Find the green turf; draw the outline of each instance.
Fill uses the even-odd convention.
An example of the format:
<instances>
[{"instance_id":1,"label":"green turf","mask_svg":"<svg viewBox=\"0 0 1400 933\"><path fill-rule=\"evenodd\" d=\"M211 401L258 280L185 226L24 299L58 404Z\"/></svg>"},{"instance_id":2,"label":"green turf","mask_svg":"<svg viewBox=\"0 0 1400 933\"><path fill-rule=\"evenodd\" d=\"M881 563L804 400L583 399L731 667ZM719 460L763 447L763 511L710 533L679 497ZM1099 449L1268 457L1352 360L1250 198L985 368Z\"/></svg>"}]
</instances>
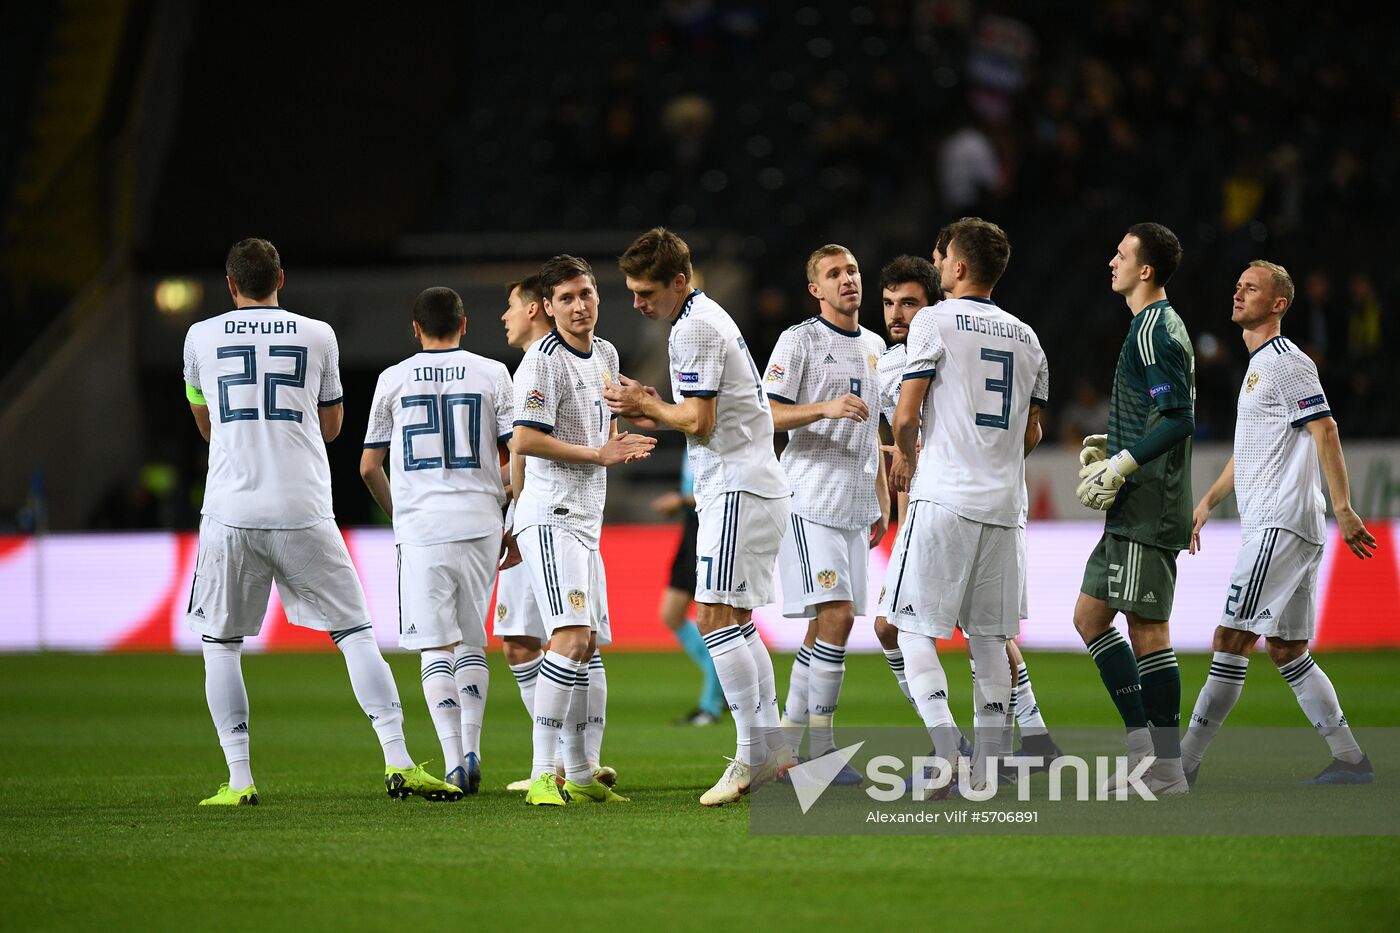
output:
<instances>
[{"instance_id":1,"label":"green turf","mask_svg":"<svg viewBox=\"0 0 1400 933\"><path fill-rule=\"evenodd\" d=\"M375 736L354 703L339 655L247 657L255 772L263 805L217 812L193 806L226 776L204 704L200 658L173 656L0 656L0 923L6 929L418 929L489 928L754 929L877 926L1025 929L1145 929L1393 928L1400 901L1400 839L1385 837L755 837L748 832L746 805L707 810L695 800L721 771L733 728L688 729L668 724L694 700L695 677L684 655L609 655L609 723L603 758L618 769L630 805L537 811L501 788L528 768L529 728L509 672L495 660L484 744L485 793L457 804L393 803L384 796ZM1041 705L1052 725L1111 726L1114 714L1089 660L1081 655L1034 655L1029 659ZM1355 725L1400 726L1399 655L1328 655L1323 660ZM879 655L851 657L839 721L848 724L906 724L910 715ZM1300 717L1292 694L1261 657L1229 725L1297 725ZM440 757L418 685L416 657L391 656L406 706L409 747L421 758ZM1204 678L1207 658L1182 657L1187 710ZM966 682L966 661L955 655L947 661L954 690ZM778 657L779 680L785 682L789 659Z\"/></svg>"}]
</instances>

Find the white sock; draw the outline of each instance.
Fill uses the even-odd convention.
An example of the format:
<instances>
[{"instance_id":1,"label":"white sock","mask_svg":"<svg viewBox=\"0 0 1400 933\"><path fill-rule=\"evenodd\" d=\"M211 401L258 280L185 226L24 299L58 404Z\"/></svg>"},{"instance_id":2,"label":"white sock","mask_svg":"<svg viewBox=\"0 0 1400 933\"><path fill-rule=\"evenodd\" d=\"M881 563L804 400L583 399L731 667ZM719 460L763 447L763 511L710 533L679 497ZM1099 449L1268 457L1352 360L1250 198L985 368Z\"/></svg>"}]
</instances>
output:
<instances>
[{"instance_id":1,"label":"white sock","mask_svg":"<svg viewBox=\"0 0 1400 933\"><path fill-rule=\"evenodd\" d=\"M1245 681L1249 657L1225 652L1214 652L1207 679L1197 699L1188 723L1187 731L1181 742L1183 766L1184 770L1193 770L1199 767L1210 742L1214 739L1240 695Z\"/></svg>"},{"instance_id":2,"label":"white sock","mask_svg":"<svg viewBox=\"0 0 1400 933\"><path fill-rule=\"evenodd\" d=\"M845 647L816 639L812 654L809 694L810 729L809 752L812 758L835 749L833 719L838 705L845 669Z\"/></svg>"},{"instance_id":3,"label":"white sock","mask_svg":"<svg viewBox=\"0 0 1400 933\"><path fill-rule=\"evenodd\" d=\"M461 723L463 754L472 753L480 757L480 742L484 712L489 690L489 668L484 648L458 645L454 652L453 669L456 689L461 705L460 719Z\"/></svg>"},{"instance_id":4,"label":"white sock","mask_svg":"<svg viewBox=\"0 0 1400 933\"><path fill-rule=\"evenodd\" d=\"M925 636L900 631L898 638L899 646L905 658L909 687L914 702L934 744L934 752L955 767L958 755L959 734L948 701L947 677L935 648L934 640Z\"/></svg>"},{"instance_id":5,"label":"white sock","mask_svg":"<svg viewBox=\"0 0 1400 933\"><path fill-rule=\"evenodd\" d=\"M739 626L731 624L715 630L703 636L735 722L737 737L736 758L742 763L750 765L761 763L767 756L766 740L759 732L760 691L753 653L749 650Z\"/></svg>"},{"instance_id":6,"label":"white sock","mask_svg":"<svg viewBox=\"0 0 1400 933\"><path fill-rule=\"evenodd\" d=\"M510 669L516 680L520 693L521 700L531 721L534 719L534 702L536 685L539 669L543 658L542 654L529 661L516 665L509 665Z\"/></svg>"},{"instance_id":7,"label":"white sock","mask_svg":"<svg viewBox=\"0 0 1400 933\"><path fill-rule=\"evenodd\" d=\"M1316 663L1307 650L1301 656L1278 669L1292 688L1303 711L1328 744L1334 758L1350 763L1359 763L1364 756L1353 736L1339 703L1335 689L1326 674Z\"/></svg>"},{"instance_id":8,"label":"white sock","mask_svg":"<svg viewBox=\"0 0 1400 933\"><path fill-rule=\"evenodd\" d=\"M207 704L228 766L230 789L241 790L253 784L250 762L249 703L241 670L242 639L218 642L206 638L202 644L205 667L205 687Z\"/></svg>"},{"instance_id":9,"label":"white sock","mask_svg":"<svg viewBox=\"0 0 1400 933\"><path fill-rule=\"evenodd\" d=\"M906 677L904 657L901 649L883 649L883 653L903 695L910 704L914 704Z\"/></svg>"},{"instance_id":10,"label":"white sock","mask_svg":"<svg viewBox=\"0 0 1400 933\"><path fill-rule=\"evenodd\" d=\"M780 725L779 705L774 668L768 651L752 622L747 622L741 628L741 632L753 658L761 702L758 725L766 729L775 729Z\"/></svg>"},{"instance_id":11,"label":"white sock","mask_svg":"<svg viewBox=\"0 0 1400 933\"><path fill-rule=\"evenodd\" d=\"M789 723L805 725L808 720L808 696L810 673L811 650L805 644L800 647L793 661L788 694L784 706L783 718Z\"/></svg>"},{"instance_id":12,"label":"white sock","mask_svg":"<svg viewBox=\"0 0 1400 933\"><path fill-rule=\"evenodd\" d=\"M531 776L536 777L545 772L554 773L556 755L571 703L580 663L551 650L545 653L541 662L534 695L533 751Z\"/></svg>"},{"instance_id":13,"label":"white sock","mask_svg":"<svg viewBox=\"0 0 1400 933\"><path fill-rule=\"evenodd\" d=\"M580 665L575 675L575 683L563 728L561 750L566 779L577 784L587 784L593 781L592 769L585 754L585 738L589 715L590 672L586 663Z\"/></svg>"},{"instance_id":14,"label":"white sock","mask_svg":"<svg viewBox=\"0 0 1400 933\"><path fill-rule=\"evenodd\" d=\"M601 654L596 650L588 665L588 694L587 719L584 740L585 757L591 766L597 766L601 760L600 755L606 721L607 697L607 677Z\"/></svg>"},{"instance_id":15,"label":"white sock","mask_svg":"<svg viewBox=\"0 0 1400 933\"><path fill-rule=\"evenodd\" d=\"M392 673L374 638L371 625L367 624L358 628L329 633L343 654L354 694L362 709L371 720L383 750L386 767L411 768L415 764L408 753L404 739L402 707Z\"/></svg>"},{"instance_id":16,"label":"white sock","mask_svg":"<svg viewBox=\"0 0 1400 933\"><path fill-rule=\"evenodd\" d=\"M1003 735L1012 694L1012 676L1006 654L1006 640L1005 636L968 635L969 650L976 663L976 685L981 701L974 723L974 756L972 768L974 786L979 786L984 778L986 761L990 757L1005 758Z\"/></svg>"},{"instance_id":17,"label":"white sock","mask_svg":"<svg viewBox=\"0 0 1400 933\"><path fill-rule=\"evenodd\" d=\"M1016 721L1023 737L1034 735L1048 735L1048 729L1040 712L1026 664L1022 662L1018 667L1013 701Z\"/></svg>"},{"instance_id":18,"label":"white sock","mask_svg":"<svg viewBox=\"0 0 1400 933\"><path fill-rule=\"evenodd\" d=\"M1002 755L1006 756L1014 747L1014 732L1016 721L1017 695L1013 684L1009 697L1008 711L1005 715L1001 732L999 746ZM1009 677L1009 681L1015 679Z\"/></svg>"},{"instance_id":19,"label":"white sock","mask_svg":"<svg viewBox=\"0 0 1400 933\"><path fill-rule=\"evenodd\" d=\"M449 773L461 765L463 756L461 728L461 708L457 698L457 690L452 671L453 663L453 652L447 649L437 650L421 650L421 680L427 706L441 745L445 772Z\"/></svg>"}]
</instances>

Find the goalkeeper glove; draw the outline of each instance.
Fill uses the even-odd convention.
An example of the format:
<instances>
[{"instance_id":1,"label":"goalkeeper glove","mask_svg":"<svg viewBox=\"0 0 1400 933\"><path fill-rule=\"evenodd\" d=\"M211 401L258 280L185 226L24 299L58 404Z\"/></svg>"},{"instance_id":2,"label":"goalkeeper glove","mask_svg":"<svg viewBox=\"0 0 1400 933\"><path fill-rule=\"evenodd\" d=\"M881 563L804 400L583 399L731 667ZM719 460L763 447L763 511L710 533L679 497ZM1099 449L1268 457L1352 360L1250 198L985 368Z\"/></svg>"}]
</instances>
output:
<instances>
[{"instance_id":1,"label":"goalkeeper glove","mask_svg":"<svg viewBox=\"0 0 1400 933\"><path fill-rule=\"evenodd\" d=\"M1085 465L1080 472L1081 482L1077 490L1077 495L1082 504L1089 508L1102 511L1111 508L1126 478L1136 470L1138 465L1126 448L1110 458L1095 461Z\"/></svg>"},{"instance_id":2,"label":"goalkeeper glove","mask_svg":"<svg viewBox=\"0 0 1400 933\"><path fill-rule=\"evenodd\" d=\"M1081 466L1087 466L1092 463L1106 459L1107 434L1098 434L1086 436L1083 441L1083 447L1079 456Z\"/></svg>"}]
</instances>

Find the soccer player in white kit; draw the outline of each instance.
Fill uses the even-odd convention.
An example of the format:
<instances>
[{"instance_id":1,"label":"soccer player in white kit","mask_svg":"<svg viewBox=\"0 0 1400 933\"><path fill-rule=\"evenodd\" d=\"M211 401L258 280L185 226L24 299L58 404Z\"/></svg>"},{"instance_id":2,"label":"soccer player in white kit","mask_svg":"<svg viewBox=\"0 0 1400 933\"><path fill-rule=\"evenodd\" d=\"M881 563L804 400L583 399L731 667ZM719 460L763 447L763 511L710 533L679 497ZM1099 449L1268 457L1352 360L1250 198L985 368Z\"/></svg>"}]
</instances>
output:
<instances>
[{"instance_id":1,"label":"soccer player in white kit","mask_svg":"<svg viewBox=\"0 0 1400 933\"><path fill-rule=\"evenodd\" d=\"M244 239L230 248L225 273L235 309L191 326L183 346L186 392L196 424L210 446L195 576L185 619L202 636L207 701L229 768L229 781L200 805L246 805L258 803L249 756L249 703L241 669L242 639L259 633L274 580L290 623L328 633L345 658L354 694L376 731L384 753L386 790L394 799L416 794L431 800L458 800L463 791L431 776L408 756L402 728L402 709L392 675L377 646L363 590L333 516L330 473L324 444L338 436L344 418L336 336L328 324L286 311L277 301L285 278L275 246L262 239Z\"/></svg>"},{"instance_id":2,"label":"soccer player in white kit","mask_svg":"<svg viewBox=\"0 0 1400 933\"><path fill-rule=\"evenodd\" d=\"M422 351L385 370L378 378L359 470L374 499L393 521L397 549L400 647L419 651L424 696L443 751L447 782L473 795L481 782L480 737L489 683L486 656L485 616L503 543L502 512L507 501L499 463L512 433L513 392L505 365L459 348L467 324L461 297L452 289L437 287L422 291L413 305L413 331ZM392 465L392 480L385 472L386 457Z\"/></svg>"},{"instance_id":3,"label":"soccer player in white kit","mask_svg":"<svg viewBox=\"0 0 1400 933\"><path fill-rule=\"evenodd\" d=\"M545 644L550 638L532 592L529 570L522 561L502 567L497 580L496 609L492 632L503 642L503 653L517 683L521 700L530 721L534 722L534 696ZM554 321L545 310L539 275L533 274L507 285L507 307L501 318L509 347L524 350L551 333ZM607 679L600 651L595 649L586 672L588 692L588 721L585 729L584 750L596 778L611 787L616 783L616 770L600 764L600 753L606 717ZM513 529L515 503L524 487L525 458L512 454L510 466L511 507L507 514L507 530ZM507 784L508 791L529 791L533 776ZM562 767L562 757L556 761L557 769Z\"/></svg>"},{"instance_id":4,"label":"soccer player in white kit","mask_svg":"<svg viewBox=\"0 0 1400 933\"><path fill-rule=\"evenodd\" d=\"M1204 754L1242 691L1250 652L1262 634L1268 655L1293 690L1305 715L1327 742L1333 759L1309 784L1367 784L1375 778L1372 766L1351 732L1332 683L1307 650L1315 631L1317 582L1326 537L1325 504L1320 490L1319 461L1329 489L1341 538L1358 558L1369 559L1378 544L1351 506L1348 476L1337 429L1313 361L1281 334L1281 321L1295 297L1293 281L1282 265L1256 260L1243 272L1234 290L1232 320L1241 327L1250 359L1240 394L1233 457L1194 510L1191 554L1200 550L1199 534L1214 507L1234 490L1241 520L1242 543L1214 643L1209 675L1197 700L1181 745L1186 779L1194 785Z\"/></svg>"},{"instance_id":5,"label":"soccer player in white kit","mask_svg":"<svg viewBox=\"0 0 1400 933\"><path fill-rule=\"evenodd\" d=\"M736 802L751 790L780 776L792 762L792 751L781 743L772 661L751 619L753 609L772 601L774 563L789 516L789 486L773 452L773 427L759 372L735 323L718 303L693 287L689 248L680 236L656 227L635 240L618 260L637 309L646 317L672 324L668 345L674 404L662 401L654 389L623 377L604 390L610 409L642 426L667 426L686 434L700 525L697 540L696 622L712 657L737 727L737 753L718 782L699 799L707 807Z\"/></svg>"},{"instance_id":6,"label":"soccer player in white kit","mask_svg":"<svg viewBox=\"0 0 1400 933\"><path fill-rule=\"evenodd\" d=\"M1048 402L1048 365L1034 331L992 302L990 294L1009 260L1010 246L1000 227L975 217L950 224L939 273L946 300L918 313L910 327L906 361L894 426L896 449L891 466L891 485L896 491L909 489L910 509L892 561L881 612L899 631L910 691L941 758L953 763L958 751L958 734L948 704L948 684L933 643L961 626L976 665L973 788L987 781L986 760L1004 757L1003 730L1013 688L1005 643L1019 633L1026 543L1021 527L1026 508L1024 458L1040 440L1039 412Z\"/></svg>"},{"instance_id":7,"label":"soccer player in white kit","mask_svg":"<svg viewBox=\"0 0 1400 933\"><path fill-rule=\"evenodd\" d=\"M594 335L598 314L597 282L587 261L561 254L547 261L540 270L540 290L557 329L528 348L516 375L513 453L526 457L525 479L514 517L516 540L530 575L535 601L550 635L550 648L540 663L534 698L532 783L525 800L532 805L560 805L577 798L600 802L625 800L595 778L582 745L588 717L587 665L598 643L610 642L605 574L599 548L606 488L606 468L649 456L656 439L618 432L603 397L604 386L617 377L618 357L615 347ZM566 782L562 792L555 779L555 752L562 733Z\"/></svg>"},{"instance_id":8,"label":"soccer player in white kit","mask_svg":"<svg viewBox=\"0 0 1400 933\"><path fill-rule=\"evenodd\" d=\"M871 407L878 394L877 363L886 346L880 336L859 326L862 278L855 257L844 246L829 244L814 251L805 263L809 291L818 302L818 314L782 332L765 369L764 389L770 400L774 432L788 432L788 443L779 460L792 488L790 525L780 545L778 564L784 597L783 614L788 618L811 619L804 643L794 659L783 721L793 748L799 748L803 727L810 724L809 756L815 758L834 749L833 723L844 676L846 646L856 615L865 615L868 586L868 550L879 543L888 528L889 494L878 438L878 406L872 418ZM846 763L832 783L859 784L861 774Z\"/></svg>"},{"instance_id":9,"label":"soccer player in white kit","mask_svg":"<svg viewBox=\"0 0 1400 933\"><path fill-rule=\"evenodd\" d=\"M882 269L880 279L885 322L892 343L878 361L880 411L892 430L906 358L906 343L910 323L920 310L942 299L936 265L920 257L905 255L895 258ZM1041 757L1047 763L1031 770L1049 770L1048 762L1061 753L1050 735L1037 701L1027 665L1015 641L1007 640L1008 659L1015 679L1009 716L1022 731L1023 746L1014 754ZM903 654L898 645L898 630L882 615L875 619L874 630L903 696L913 705L906 676ZM907 492L898 496L901 522L908 513ZM942 249L936 247L933 254L935 261L942 261ZM1024 586L1022 616L1026 614ZM886 588L893 582L887 575Z\"/></svg>"}]
</instances>

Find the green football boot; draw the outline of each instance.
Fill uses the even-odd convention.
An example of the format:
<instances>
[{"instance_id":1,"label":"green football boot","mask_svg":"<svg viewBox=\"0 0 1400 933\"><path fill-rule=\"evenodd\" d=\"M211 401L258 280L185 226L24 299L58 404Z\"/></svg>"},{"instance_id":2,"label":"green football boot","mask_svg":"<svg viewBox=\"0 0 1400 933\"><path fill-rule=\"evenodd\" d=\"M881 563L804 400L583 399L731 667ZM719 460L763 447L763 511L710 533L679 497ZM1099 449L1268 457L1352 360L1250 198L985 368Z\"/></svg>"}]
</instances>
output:
<instances>
[{"instance_id":1,"label":"green football boot","mask_svg":"<svg viewBox=\"0 0 1400 933\"><path fill-rule=\"evenodd\" d=\"M569 799L567 793L562 792L555 775L551 770L540 774L531 785L525 797L525 802L530 805L559 806L565 805Z\"/></svg>"},{"instance_id":2,"label":"green football boot","mask_svg":"<svg viewBox=\"0 0 1400 933\"><path fill-rule=\"evenodd\" d=\"M200 801L198 806L256 806L259 802L258 794L255 786L251 784L242 789L233 789L225 782L214 795Z\"/></svg>"},{"instance_id":3,"label":"green football boot","mask_svg":"<svg viewBox=\"0 0 1400 933\"><path fill-rule=\"evenodd\" d=\"M416 795L433 802L450 801L458 801L465 795L462 789L431 776L421 764L408 768L396 768L386 767L384 780L387 792L391 798L401 800Z\"/></svg>"},{"instance_id":4,"label":"green football boot","mask_svg":"<svg viewBox=\"0 0 1400 933\"><path fill-rule=\"evenodd\" d=\"M589 783L581 785L567 780L564 785L564 792L572 799L577 798L598 803L628 802L629 798L618 794L599 780L595 780Z\"/></svg>"}]
</instances>

